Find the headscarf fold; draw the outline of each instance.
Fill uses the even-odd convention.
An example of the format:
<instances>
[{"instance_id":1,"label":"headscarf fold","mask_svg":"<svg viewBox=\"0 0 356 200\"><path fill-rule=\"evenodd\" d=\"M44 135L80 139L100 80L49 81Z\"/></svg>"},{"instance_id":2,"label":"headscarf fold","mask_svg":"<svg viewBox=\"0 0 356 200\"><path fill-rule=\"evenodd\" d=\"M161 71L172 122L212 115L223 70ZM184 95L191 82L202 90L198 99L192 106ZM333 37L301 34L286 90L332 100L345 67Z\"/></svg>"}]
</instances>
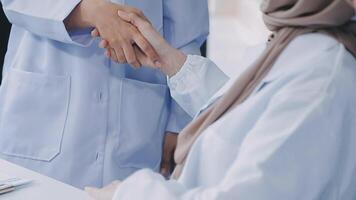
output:
<instances>
[{"instance_id":1,"label":"headscarf fold","mask_svg":"<svg viewBox=\"0 0 356 200\"><path fill-rule=\"evenodd\" d=\"M356 54L356 23L350 20L354 15L354 8L345 0L264 0L261 6L264 21L267 27L273 32L273 36L266 49L259 59L250 66L235 82L225 95L185 128L179 135L178 140L177 148L175 152L175 161L177 165L171 178L177 179L180 175L183 169L188 154L193 144L206 128L245 101L250 95L256 87L270 71L277 58L293 39L300 35L315 32L321 32L329 35L335 38L341 43L355 56Z\"/></svg>"}]
</instances>

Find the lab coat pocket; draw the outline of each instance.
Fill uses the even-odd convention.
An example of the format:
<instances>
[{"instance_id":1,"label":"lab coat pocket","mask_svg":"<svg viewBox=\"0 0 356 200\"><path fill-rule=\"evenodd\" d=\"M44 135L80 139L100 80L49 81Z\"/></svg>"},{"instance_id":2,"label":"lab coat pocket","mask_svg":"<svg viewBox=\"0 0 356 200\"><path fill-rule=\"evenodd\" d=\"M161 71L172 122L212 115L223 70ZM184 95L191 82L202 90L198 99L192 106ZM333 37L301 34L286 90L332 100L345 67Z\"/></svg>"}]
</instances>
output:
<instances>
[{"instance_id":1,"label":"lab coat pocket","mask_svg":"<svg viewBox=\"0 0 356 200\"><path fill-rule=\"evenodd\" d=\"M58 155L60 151L61 144L67 113L69 99L70 85L70 81L69 77L61 76L53 76L21 71L14 69L10 69L7 74L1 87L0 94L0 153L7 156L12 156L26 159L30 159L44 161L50 161Z\"/></svg>"},{"instance_id":2,"label":"lab coat pocket","mask_svg":"<svg viewBox=\"0 0 356 200\"><path fill-rule=\"evenodd\" d=\"M160 163L162 151L162 142L167 122L168 112L168 107L167 100L169 95L167 86L158 84L154 84L128 79L122 79L121 102L119 113L119 128L120 126L118 142L116 153L116 158L120 167L139 168L147 168L156 169Z\"/></svg>"}]
</instances>

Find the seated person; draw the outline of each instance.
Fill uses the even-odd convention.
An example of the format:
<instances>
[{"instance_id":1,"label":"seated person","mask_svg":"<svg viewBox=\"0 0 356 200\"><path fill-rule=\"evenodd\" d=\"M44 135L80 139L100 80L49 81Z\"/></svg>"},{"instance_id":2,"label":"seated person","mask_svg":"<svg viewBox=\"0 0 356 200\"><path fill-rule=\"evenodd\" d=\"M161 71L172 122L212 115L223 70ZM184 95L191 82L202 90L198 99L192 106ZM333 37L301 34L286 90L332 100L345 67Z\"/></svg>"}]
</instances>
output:
<instances>
[{"instance_id":1,"label":"seated person","mask_svg":"<svg viewBox=\"0 0 356 200\"><path fill-rule=\"evenodd\" d=\"M137 49L140 62L159 68L169 77L169 85L173 98L195 119L179 136L175 157L177 165L171 180L166 180L160 175L150 170L141 170L122 182L117 181L102 189L87 188L88 193L97 199L132 200L180 199L185 200L199 199L210 200L232 199L237 200L267 200L286 199L290 200L333 199L351 200L356 198L356 100L356 22L352 20L354 9L346 0L283 0L264 0L262 6L266 26L274 33L261 54L257 48L247 55L244 65L249 66L242 75L226 84L228 78L217 66L208 59L197 56L187 56L169 46L144 18L135 15L119 12L120 17L134 24L155 48L161 59L154 64Z\"/></svg>"}]
</instances>

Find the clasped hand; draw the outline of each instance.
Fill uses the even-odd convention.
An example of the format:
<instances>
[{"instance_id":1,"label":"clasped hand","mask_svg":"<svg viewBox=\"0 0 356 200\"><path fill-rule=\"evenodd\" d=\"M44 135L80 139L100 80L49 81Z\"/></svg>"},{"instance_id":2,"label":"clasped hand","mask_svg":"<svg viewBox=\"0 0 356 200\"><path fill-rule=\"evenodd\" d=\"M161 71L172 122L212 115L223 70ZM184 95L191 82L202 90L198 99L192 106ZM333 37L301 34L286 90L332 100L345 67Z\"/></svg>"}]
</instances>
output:
<instances>
[{"instance_id":1,"label":"clasped hand","mask_svg":"<svg viewBox=\"0 0 356 200\"><path fill-rule=\"evenodd\" d=\"M186 57L183 53L172 47L161 36L154 28L147 18L144 16L143 12L137 9L122 5L115 4L105 0L83 0L67 18L65 22L67 29L78 29L82 28L95 27L95 30L91 33L95 37L100 37L102 40L98 46L106 49L106 55L117 63L127 63L138 69L142 65L161 69L165 74L170 76L174 74L178 71L185 61Z\"/></svg>"},{"instance_id":2,"label":"clasped hand","mask_svg":"<svg viewBox=\"0 0 356 200\"><path fill-rule=\"evenodd\" d=\"M135 68L139 68L141 66L147 66L160 69L167 75L171 76L175 74L185 62L186 56L178 50L170 46L162 36L155 29L150 22L140 10L126 6L118 6L113 12L116 16L104 23L96 23L98 24L92 32L92 37L99 37L102 39L99 45L99 47L106 49L105 55L114 61L120 63L127 63Z\"/></svg>"}]
</instances>

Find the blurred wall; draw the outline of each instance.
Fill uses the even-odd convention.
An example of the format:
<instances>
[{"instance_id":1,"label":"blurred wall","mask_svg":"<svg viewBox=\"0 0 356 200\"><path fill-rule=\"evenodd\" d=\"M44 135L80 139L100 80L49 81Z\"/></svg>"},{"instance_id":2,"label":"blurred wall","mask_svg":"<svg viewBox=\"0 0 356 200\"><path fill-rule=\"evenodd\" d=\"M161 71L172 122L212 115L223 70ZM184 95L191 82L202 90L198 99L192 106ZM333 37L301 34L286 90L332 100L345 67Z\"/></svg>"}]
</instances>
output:
<instances>
[{"instance_id":1,"label":"blurred wall","mask_svg":"<svg viewBox=\"0 0 356 200\"><path fill-rule=\"evenodd\" d=\"M0 4L0 8L1 6L0 13L0 81L2 78L1 73L2 75L2 70L4 58L6 52L8 40L9 36L10 28L11 27L4 14L2 9L1 2Z\"/></svg>"},{"instance_id":2,"label":"blurred wall","mask_svg":"<svg viewBox=\"0 0 356 200\"><path fill-rule=\"evenodd\" d=\"M269 33L265 27L262 19L262 15L259 9L261 0L209 0L211 26L208 47L208 57L214 61L217 65L229 75L239 73L239 62L243 57L244 53L247 48L264 42L268 36Z\"/></svg>"}]
</instances>

